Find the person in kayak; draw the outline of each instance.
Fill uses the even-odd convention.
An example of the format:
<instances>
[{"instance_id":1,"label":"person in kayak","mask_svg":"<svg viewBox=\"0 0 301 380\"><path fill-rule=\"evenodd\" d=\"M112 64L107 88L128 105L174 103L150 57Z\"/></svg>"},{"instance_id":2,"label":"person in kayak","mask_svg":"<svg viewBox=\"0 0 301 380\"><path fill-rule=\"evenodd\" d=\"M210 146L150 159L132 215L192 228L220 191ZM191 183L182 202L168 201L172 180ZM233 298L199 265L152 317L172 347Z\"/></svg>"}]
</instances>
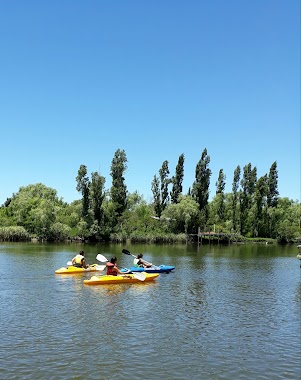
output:
<instances>
[{"instance_id":1,"label":"person in kayak","mask_svg":"<svg viewBox=\"0 0 301 380\"><path fill-rule=\"evenodd\" d=\"M123 275L131 272L129 271L125 272L121 272L117 266L116 264L117 260L117 257L112 257L109 263L108 261L106 265L107 267L107 275L111 275L116 276L119 274Z\"/></svg>"},{"instance_id":2,"label":"person in kayak","mask_svg":"<svg viewBox=\"0 0 301 380\"><path fill-rule=\"evenodd\" d=\"M147 268L152 267L153 264L148 262L144 260L143 259L143 254L141 253L137 255L137 256L134 260L134 266L142 267Z\"/></svg>"},{"instance_id":3,"label":"person in kayak","mask_svg":"<svg viewBox=\"0 0 301 380\"><path fill-rule=\"evenodd\" d=\"M72 265L76 267L83 268L87 268L90 266L86 263L84 255L84 251L80 251L72 260Z\"/></svg>"}]
</instances>

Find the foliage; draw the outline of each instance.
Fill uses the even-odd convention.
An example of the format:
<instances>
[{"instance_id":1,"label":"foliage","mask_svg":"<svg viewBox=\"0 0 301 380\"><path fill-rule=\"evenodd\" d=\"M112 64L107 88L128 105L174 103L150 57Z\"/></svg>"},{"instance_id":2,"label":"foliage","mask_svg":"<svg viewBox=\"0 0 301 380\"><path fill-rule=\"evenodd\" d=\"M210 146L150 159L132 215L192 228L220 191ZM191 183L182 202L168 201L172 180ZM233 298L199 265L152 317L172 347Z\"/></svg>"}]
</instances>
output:
<instances>
[{"instance_id":1,"label":"foliage","mask_svg":"<svg viewBox=\"0 0 301 380\"><path fill-rule=\"evenodd\" d=\"M257 167L252 168L251 162L247 165L243 167L243 177L241 181L241 185L242 189L241 189L239 198L240 206L240 231L242 235L247 236L251 231L251 220L249 210L251 210L253 201L253 195L256 187Z\"/></svg>"},{"instance_id":2,"label":"foliage","mask_svg":"<svg viewBox=\"0 0 301 380\"><path fill-rule=\"evenodd\" d=\"M8 207L7 208L7 215L11 215L13 225L23 226L30 234L34 234L42 238L47 238L47 232L49 228L55 221L57 208L63 207L63 202L56 196L56 190L47 187L40 183L35 185L30 185L26 187L21 187L18 193L14 194Z\"/></svg>"},{"instance_id":3,"label":"foliage","mask_svg":"<svg viewBox=\"0 0 301 380\"><path fill-rule=\"evenodd\" d=\"M165 227L168 231L176 233L183 233L187 234L189 233L193 233L197 230L199 217L199 208L197 203L192 197L188 196L179 196L179 203L175 204L172 204L163 212L161 217L162 223L165 223Z\"/></svg>"},{"instance_id":4,"label":"foliage","mask_svg":"<svg viewBox=\"0 0 301 380\"><path fill-rule=\"evenodd\" d=\"M90 202L90 196L89 198L90 192L90 183L89 179L87 175L87 167L84 165L80 165L76 179L77 183L76 190L82 193L82 216L86 221L87 222L89 214Z\"/></svg>"},{"instance_id":5,"label":"foliage","mask_svg":"<svg viewBox=\"0 0 301 380\"><path fill-rule=\"evenodd\" d=\"M278 191L278 179L277 162L274 162L271 166L269 173L268 180L268 185L267 202L267 206L270 207L276 207L278 203L279 192Z\"/></svg>"},{"instance_id":6,"label":"foliage","mask_svg":"<svg viewBox=\"0 0 301 380\"><path fill-rule=\"evenodd\" d=\"M17 193L12 195L0 208L0 239L10 241L26 241L35 236L38 240L59 241L70 239L89 241L140 242L184 242L189 237L195 237L199 228L203 231L216 231L224 234L226 240L241 241L247 238L259 241L274 239L281 243L296 241L301 238L301 217L300 202L280 197L278 191L278 175L276 161L271 165L269 173L263 175L257 181L257 169L250 163L244 166L242 180L240 166L235 169L231 193L225 193L226 177L220 168L215 195L209 203L209 188L211 172L209 167L210 159L205 148L196 167L195 180L187 195L182 195L182 182L184 174L184 154L179 157L175 175L169 179L168 160L164 161L158 175L152 181L153 200L148 204L138 192L128 193L123 173L127 170L127 159L124 150L117 149L111 164L112 186L110 190L105 189L105 178L97 172L92 172L90 179L85 165L80 166L76 179L77 189L81 194L81 198L69 204L58 198L56 190L39 183L21 187ZM172 184L172 192L167 188Z\"/></svg>"},{"instance_id":7,"label":"foliage","mask_svg":"<svg viewBox=\"0 0 301 380\"><path fill-rule=\"evenodd\" d=\"M169 161L165 160L162 165L159 171L159 178L155 175L152 182L152 189L154 200L154 208L156 216L160 218L162 213L167 206L169 202L169 194L168 187L172 180L168 176L170 172L168 166L168 162Z\"/></svg>"},{"instance_id":8,"label":"foliage","mask_svg":"<svg viewBox=\"0 0 301 380\"><path fill-rule=\"evenodd\" d=\"M116 212L118 217L122 215L125 210L127 206L127 188L125 182L124 174L127 169L127 158L124 150L118 149L115 153L114 157L112 161L111 166L112 185L110 193L111 195L111 199L114 205L115 212Z\"/></svg>"},{"instance_id":9,"label":"foliage","mask_svg":"<svg viewBox=\"0 0 301 380\"><path fill-rule=\"evenodd\" d=\"M69 237L71 228L68 226L59 222L55 222L57 223L52 224L49 229L49 235L48 240L55 241L63 241L67 239Z\"/></svg>"},{"instance_id":10,"label":"foliage","mask_svg":"<svg viewBox=\"0 0 301 380\"><path fill-rule=\"evenodd\" d=\"M184 162L185 158L183 153L179 157L178 162L176 168L176 172L174 177L172 177L172 190L170 193L171 199L171 203L178 203L179 201L179 197L183 190L182 186L184 175Z\"/></svg>"},{"instance_id":11,"label":"foliage","mask_svg":"<svg viewBox=\"0 0 301 380\"><path fill-rule=\"evenodd\" d=\"M225 195L224 193L226 181L226 177L223 171L223 169L220 169L218 179L216 183L217 191L216 189L217 207L216 211L217 219L218 217L217 222L223 223L225 216Z\"/></svg>"},{"instance_id":12,"label":"foliage","mask_svg":"<svg viewBox=\"0 0 301 380\"><path fill-rule=\"evenodd\" d=\"M165 160L162 165L161 169L159 170L161 186L161 212L165 209L169 201L169 197L168 186L171 182L171 181L168 177L168 176L170 173L168 166L168 162L169 161Z\"/></svg>"},{"instance_id":13,"label":"foliage","mask_svg":"<svg viewBox=\"0 0 301 380\"><path fill-rule=\"evenodd\" d=\"M153 179L151 189L152 189L154 206L155 214L158 217L160 217L162 212L161 207L160 187L160 182L159 178L155 175Z\"/></svg>"},{"instance_id":14,"label":"foliage","mask_svg":"<svg viewBox=\"0 0 301 380\"><path fill-rule=\"evenodd\" d=\"M91 183L91 207L93 211L95 221L96 221L98 226L103 226L104 214L104 212L102 206L103 203L105 198L105 191L104 187L105 183L105 178L98 173L94 171L91 175L92 178Z\"/></svg>"},{"instance_id":15,"label":"foliage","mask_svg":"<svg viewBox=\"0 0 301 380\"><path fill-rule=\"evenodd\" d=\"M239 223L238 216L239 212L238 207L238 191L241 172L241 170L239 164L234 171L234 174L232 186L232 210L231 208L232 214L232 226L234 231L237 231Z\"/></svg>"},{"instance_id":16,"label":"foliage","mask_svg":"<svg viewBox=\"0 0 301 380\"><path fill-rule=\"evenodd\" d=\"M211 171L209 167L210 157L207 153L207 149L205 148L202 153L201 158L196 166L195 175L195 180L193 184L192 194L194 198L198 204L201 215L200 221L200 225L204 227L206 225L209 215L208 205Z\"/></svg>"},{"instance_id":17,"label":"foliage","mask_svg":"<svg viewBox=\"0 0 301 380\"><path fill-rule=\"evenodd\" d=\"M3 241L19 242L20 241L29 241L30 239L30 234L26 231L24 227L18 226L12 226L8 227L0 227L0 240Z\"/></svg>"}]
</instances>

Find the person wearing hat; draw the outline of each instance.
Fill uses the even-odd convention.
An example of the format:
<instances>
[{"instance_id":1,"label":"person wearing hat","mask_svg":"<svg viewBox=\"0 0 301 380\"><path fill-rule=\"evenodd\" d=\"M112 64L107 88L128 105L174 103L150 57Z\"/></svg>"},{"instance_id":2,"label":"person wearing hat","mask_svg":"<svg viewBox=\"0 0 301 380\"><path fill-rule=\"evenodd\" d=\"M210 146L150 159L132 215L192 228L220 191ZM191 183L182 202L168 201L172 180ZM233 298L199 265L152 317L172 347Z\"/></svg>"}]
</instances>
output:
<instances>
[{"instance_id":1,"label":"person wearing hat","mask_svg":"<svg viewBox=\"0 0 301 380\"><path fill-rule=\"evenodd\" d=\"M152 266L153 264L148 262L144 260L143 259L143 254L141 253L139 254L138 254L136 258L134 260L134 266L139 267L148 268Z\"/></svg>"},{"instance_id":2,"label":"person wearing hat","mask_svg":"<svg viewBox=\"0 0 301 380\"><path fill-rule=\"evenodd\" d=\"M84 251L80 251L72 260L72 265L76 267L83 268L87 268L90 266L86 263L84 255Z\"/></svg>"}]
</instances>

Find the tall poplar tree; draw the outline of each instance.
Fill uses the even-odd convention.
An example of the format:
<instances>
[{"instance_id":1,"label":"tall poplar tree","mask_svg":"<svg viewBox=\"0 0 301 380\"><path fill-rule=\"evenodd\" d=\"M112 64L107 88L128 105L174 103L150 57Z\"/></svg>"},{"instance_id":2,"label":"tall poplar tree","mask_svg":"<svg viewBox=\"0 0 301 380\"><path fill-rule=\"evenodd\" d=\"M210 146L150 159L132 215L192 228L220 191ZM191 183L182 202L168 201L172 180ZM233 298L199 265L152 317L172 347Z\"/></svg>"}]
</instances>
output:
<instances>
[{"instance_id":1,"label":"tall poplar tree","mask_svg":"<svg viewBox=\"0 0 301 380\"><path fill-rule=\"evenodd\" d=\"M160 182L159 178L155 175L152 182L151 187L153 195L154 201L154 208L156 215L156 216L160 218L162 210L161 211L161 206L160 187Z\"/></svg>"},{"instance_id":2,"label":"tall poplar tree","mask_svg":"<svg viewBox=\"0 0 301 380\"><path fill-rule=\"evenodd\" d=\"M223 171L223 169L220 169L218 179L216 183L216 195L218 199L217 200L218 207L217 208L218 217L220 222L223 222L225 217L225 196L224 192L226 183L226 177Z\"/></svg>"},{"instance_id":3,"label":"tall poplar tree","mask_svg":"<svg viewBox=\"0 0 301 380\"><path fill-rule=\"evenodd\" d=\"M278 176L277 165L276 161L271 165L267 181L268 190L267 192L268 222L268 234L271 238L277 236L277 229L278 219L276 209L279 201L278 182Z\"/></svg>"},{"instance_id":4,"label":"tall poplar tree","mask_svg":"<svg viewBox=\"0 0 301 380\"><path fill-rule=\"evenodd\" d=\"M76 179L77 183L76 190L82 194L82 216L85 221L88 222L90 203L90 183L89 178L87 175L87 167L84 165L80 165Z\"/></svg>"},{"instance_id":5,"label":"tall poplar tree","mask_svg":"<svg viewBox=\"0 0 301 380\"><path fill-rule=\"evenodd\" d=\"M267 206L270 207L276 207L278 203L279 194L278 189L278 178L277 163L276 161L271 165L268 178L268 187L267 202Z\"/></svg>"},{"instance_id":6,"label":"tall poplar tree","mask_svg":"<svg viewBox=\"0 0 301 380\"><path fill-rule=\"evenodd\" d=\"M209 167L210 157L207 153L207 149L205 148L198 163L197 162L195 173L195 180L193 184L192 194L194 198L198 204L202 217L201 223L205 225L208 219L208 207L209 191L211 171Z\"/></svg>"},{"instance_id":7,"label":"tall poplar tree","mask_svg":"<svg viewBox=\"0 0 301 380\"><path fill-rule=\"evenodd\" d=\"M117 216L121 216L121 215L126 208L127 204L127 188L125 182L124 174L127 169L127 159L125 151L118 149L115 153L111 165L111 172L110 172L112 179L112 184L110 194L111 192L111 199L114 205L115 212L117 213Z\"/></svg>"},{"instance_id":8,"label":"tall poplar tree","mask_svg":"<svg viewBox=\"0 0 301 380\"><path fill-rule=\"evenodd\" d=\"M258 179L255 190L254 195L254 201L253 224L253 236L257 237L258 236L264 237L265 231L265 222L264 211L266 210L267 198L268 189L267 182L267 174Z\"/></svg>"},{"instance_id":9,"label":"tall poplar tree","mask_svg":"<svg viewBox=\"0 0 301 380\"><path fill-rule=\"evenodd\" d=\"M216 182L216 194L220 194L224 193L226 181L226 177L224 173L223 169L220 169L218 179Z\"/></svg>"},{"instance_id":10,"label":"tall poplar tree","mask_svg":"<svg viewBox=\"0 0 301 380\"><path fill-rule=\"evenodd\" d=\"M92 172L91 177L91 199L94 217L99 227L102 224L103 220L103 210L102 206L105 196L104 183L105 185L105 178L102 176L97 172Z\"/></svg>"},{"instance_id":11,"label":"tall poplar tree","mask_svg":"<svg viewBox=\"0 0 301 380\"><path fill-rule=\"evenodd\" d=\"M240 182L241 169L239 165L238 165L234 171L234 174L232 186L232 223L234 231L237 231L238 223L237 213L238 195L239 182Z\"/></svg>"},{"instance_id":12,"label":"tall poplar tree","mask_svg":"<svg viewBox=\"0 0 301 380\"><path fill-rule=\"evenodd\" d=\"M257 179L257 167L252 168L251 162L243 168L243 177L241 183L242 190L240 194L240 216L241 234L246 235L249 231L251 234L251 225L249 217L249 214L251 210L253 202L253 198L255 190Z\"/></svg>"},{"instance_id":13,"label":"tall poplar tree","mask_svg":"<svg viewBox=\"0 0 301 380\"><path fill-rule=\"evenodd\" d=\"M171 196L171 203L174 204L178 203L179 201L178 199L183 190L182 185L183 180L184 176L184 162L185 158L183 153L179 157L178 162L176 168L175 176L172 179L172 190L170 194Z\"/></svg>"},{"instance_id":14,"label":"tall poplar tree","mask_svg":"<svg viewBox=\"0 0 301 380\"><path fill-rule=\"evenodd\" d=\"M168 166L168 162L169 161L165 160L162 165L161 169L159 170L161 186L161 210L163 211L168 203L169 199L168 185L169 185L171 181L170 180L168 177L168 176L170 172Z\"/></svg>"},{"instance_id":15,"label":"tall poplar tree","mask_svg":"<svg viewBox=\"0 0 301 380\"><path fill-rule=\"evenodd\" d=\"M169 161L165 160L162 165L162 166L159 171L159 176L158 178L155 174L153 181L152 182L152 190L154 198L154 206L156 214L160 218L161 214L166 207L169 201L169 197L168 186L171 182L171 181L168 177L169 173L168 162Z\"/></svg>"}]
</instances>

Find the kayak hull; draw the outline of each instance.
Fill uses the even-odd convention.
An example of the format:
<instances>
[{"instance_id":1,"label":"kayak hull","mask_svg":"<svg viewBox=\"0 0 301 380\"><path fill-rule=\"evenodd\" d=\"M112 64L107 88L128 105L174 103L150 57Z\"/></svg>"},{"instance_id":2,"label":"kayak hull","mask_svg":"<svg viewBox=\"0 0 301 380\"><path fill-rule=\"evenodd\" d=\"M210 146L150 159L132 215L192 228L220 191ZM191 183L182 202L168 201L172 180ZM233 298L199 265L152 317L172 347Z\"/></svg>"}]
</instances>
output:
<instances>
[{"instance_id":1,"label":"kayak hull","mask_svg":"<svg viewBox=\"0 0 301 380\"><path fill-rule=\"evenodd\" d=\"M89 279L84 280L84 284L89 285L94 285L113 284L134 283L142 283L146 282L153 281L160 275L158 273L154 273L150 274L149 273L145 273L145 277L146 276L144 281L142 281L138 279L132 274L128 274L123 276L121 275L116 276L108 275L98 276L94 275Z\"/></svg>"},{"instance_id":2,"label":"kayak hull","mask_svg":"<svg viewBox=\"0 0 301 380\"><path fill-rule=\"evenodd\" d=\"M136 267L132 267L124 269L122 269L122 271L126 271L128 270L132 272L137 272L156 273L168 273L174 270L176 266L159 265L160 266L156 266L148 268Z\"/></svg>"},{"instance_id":3,"label":"kayak hull","mask_svg":"<svg viewBox=\"0 0 301 380\"><path fill-rule=\"evenodd\" d=\"M98 269L96 264L93 265L91 265L87 268L80 268L72 266L68 266L60 268L54 272L56 273L54 274L78 274L88 272L95 272L100 270Z\"/></svg>"}]
</instances>

